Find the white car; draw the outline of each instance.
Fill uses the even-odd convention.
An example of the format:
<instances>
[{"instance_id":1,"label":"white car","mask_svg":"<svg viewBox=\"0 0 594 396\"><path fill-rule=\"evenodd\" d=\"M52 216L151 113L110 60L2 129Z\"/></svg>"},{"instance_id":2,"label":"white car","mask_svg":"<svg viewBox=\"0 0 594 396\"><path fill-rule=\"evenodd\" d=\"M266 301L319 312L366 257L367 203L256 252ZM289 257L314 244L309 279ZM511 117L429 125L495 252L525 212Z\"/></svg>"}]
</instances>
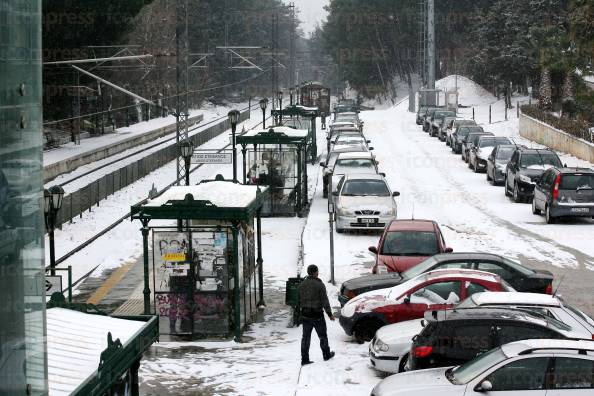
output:
<instances>
[{"instance_id":1,"label":"white car","mask_svg":"<svg viewBox=\"0 0 594 396\"><path fill-rule=\"evenodd\" d=\"M383 176L376 174L357 174L349 173L342 178L338 184L337 190L333 193L336 213L336 231L340 233L347 229L371 229L382 230L389 222L397 217L397 205L394 198L400 193L391 191Z\"/></svg>"},{"instance_id":2,"label":"white car","mask_svg":"<svg viewBox=\"0 0 594 396\"><path fill-rule=\"evenodd\" d=\"M478 307L497 307L506 306L540 312L554 318L571 327L574 332L576 338L587 338L594 333L594 320L578 309L567 304L559 297L537 293L513 293L481 292L472 295L457 305L455 309L466 309ZM376 370L389 373L396 373L404 371L412 343L412 338L418 334L423 328L423 321L419 319L385 326L379 329L369 348L371 364Z\"/></svg>"},{"instance_id":3,"label":"white car","mask_svg":"<svg viewBox=\"0 0 594 396\"><path fill-rule=\"evenodd\" d=\"M396 374L381 381L371 392L371 396L524 396L590 396L594 394L594 342L584 340L580 341L548 339L518 341L503 345L479 356L471 361L456 367L429 369Z\"/></svg>"},{"instance_id":4,"label":"white car","mask_svg":"<svg viewBox=\"0 0 594 396\"><path fill-rule=\"evenodd\" d=\"M486 170L488 158L492 152L494 147L498 145L507 145L514 144L508 137L490 136L481 136L478 140L476 145L473 145L469 153L469 162L468 160L469 167L473 169L475 173L481 172Z\"/></svg>"},{"instance_id":5,"label":"white car","mask_svg":"<svg viewBox=\"0 0 594 396\"><path fill-rule=\"evenodd\" d=\"M421 332L423 328L423 319L415 319L385 326L376 331L376 335L369 345L369 354L372 367L380 372L391 373L396 373L405 371L406 364L408 360L408 356L412 345L412 338Z\"/></svg>"},{"instance_id":6,"label":"white car","mask_svg":"<svg viewBox=\"0 0 594 396\"><path fill-rule=\"evenodd\" d=\"M344 175L357 174L378 174L377 162L373 154L368 151L360 151L358 152L345 152L339 154L332 169L331 186L331 190L332 192L336 191L339 182Z\"/></svg>"}]
</instances>

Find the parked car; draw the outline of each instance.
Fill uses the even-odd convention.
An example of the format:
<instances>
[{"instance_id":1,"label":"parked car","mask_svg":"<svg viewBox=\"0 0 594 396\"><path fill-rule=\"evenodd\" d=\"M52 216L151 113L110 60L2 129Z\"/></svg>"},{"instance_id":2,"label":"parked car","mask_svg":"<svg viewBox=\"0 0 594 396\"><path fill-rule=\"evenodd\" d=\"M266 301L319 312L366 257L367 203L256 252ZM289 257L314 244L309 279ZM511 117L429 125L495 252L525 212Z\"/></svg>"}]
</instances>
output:
<instances>
[{"instance_id":1,"label":"parked car","mask_svg":"<svg viewBox=\"0 0 594 396\"><path fill-rule=\"evenodd\" d=\"M506 166L518 145L499 145L494 147L487 160L486 176L488 181L495 185L503 184Z\"/></svg>"},{"instance_id":2,"label":"parked car","mask_svg":"<svg viewBox=\"0 0 594 396\"><path fill-rule=\"evenodd\" d=\"M361 134L341 133L337 135L336 139L333 140L332 144L340 146L347 145L355 145L359 146L364 147L370 150L368 145L372 141L367 139Z\"/></svg>"},{"instance_id":3,"label":"parked car","mask_svg":"<svg viewBox=\"0 0 594 396\"><path fill-rule=\"evenodd\" d=\"M344 112L340 113L337 113L334 120L333 125L337 123L344 122L350 122L355 124L359 129L363 129L363 122L359 117L359 115L355 112Z\"/></svg>"},{"instance_id":4,"label":"parked car","mask_svg":"<svg viewBox=\"0 0 594 396\"><path fill-rule=\"evenodd\" d=\"M340 153L334 165L330 179L331 192L337 191L337 187L339 182L344 175L355 174L378 174L378 169L377 165L378 163L372 153L368 151L361 151L357 152L348 152Z\"/></svg>"},{"instance_id":5,"label":"parked car","mask_svg":"<svg viewBox=\"0 0 594 396\"><path fill-rule=\"evenodd\" d=\"M438 135L438 132L442 125L446 117L456 117L456 113L453 111L443 110L434 112L431 118L431 122L429 132L430 136L434 137Z\"/></svg>"},{"instance_id":6,"label":"parked car","mask_svg":"<svg viewBox=\"0 0 594 396\"><path fill-rule=\"evenodd\" d=\"M452 145L452 137L456 131L458 127L463 126L475 126L476 124L477 123L473 120L463 119L457 119L453 121L451 125L447 127L446 132L446 145L451 147Z\"/></svg>"},{"instance_id":7,"label":"parked car","mask_svg":"<svg viewBox=\"0 0 594 396\"><path fill-rule=\"evenodd\" d=\"M350 137L363 138L364 140L364 136L358 129L354 128L352 129L340 129L336 131L330 136L328 137L330 141L331 145L336 143L337 139L342 136Z\"/></svg>"},{"instance_id":8,"label":"parked car","mask_svg":"<svg viewBox=\"0 0 594 396\"><path fill-rule=\"evenodd\" d=\"M337 185L337 190L333 192L336 214L336 231L340 233L348 229L368 229L382 230L391 221L397 217L397 205L394 197L399 196L399 192L392 192L382 175L374 174L360 174L346 173Z\"/></svg>"},{"instance_id":9,"label":"parked car","mask_svg":"<svg viewBox=\"0 0 594 396\"><path fill-rule=\"evenodd\" d=\"M371 396L444 396L501 395L518 396L522 395L533 396L570 396L591 395L594 391L594 342L581 340L531 339L505 344L477 357L462 365L455 367L447 367L403 373L385 378L372 389Z\"/></svg>"},{"instance_id":10,"label":"parked car","mask_svg":"<svg viewBox=\"0 0 594 396\"><path fill-rule=\"evenodd\" d=\"M426 112L423 118L422 128L424 132L428 132L430 131L431 123L431 117L432 119L434 113L438 111L442 111L444 107L429 107Z\"/></svg>"},{"instance_id":11,"label":"parked car","mask_svg":"<svg viewBox=\"0 0 594 396\"><path fill-rule=\"evenodd\" d=\"M513 196L514 202L521 202L525 200L531 200L534 193L534 186L541 178L545 170L551 167L562 167L561 161L554 151L546 149L534 149L522 147L518 147L507 164L504 183L505 196Z\"/></svg>"},{"instance_id":12,"label":"parked car","mask_svg":"<svg viewBox=\"0 0 594 396\"><path fill-rule=\"evenodd\" d=\"M405 282L393 287L364 293L354 298L344 305L341 310L340 323L347 335L353 335L358 342L370 341L374 336L376 331L384 325L423 317L424 312L428 310L444 310L450 307L476 292L488 290L493 291L514 291L511 287L497 275L481 271L457 269L437 270L422 274Z\"/></svg>"},{"instance_id":13,"label":"parked car","mask_svg":"<svg viewBox=\"0 0 594 396\"><path fill-rule=\"evenodd\" d=\"M452 140L451 145L452 151L456 154L461 154L465 140L470 133L473 132L475 133L484 132L483 128L479 126L459 126L452 136Z\"/></svg>"},{"instance_id":14,"label":"parked car","mask_svg":"<svg viewBox=\"0 0 594 396\"><path fill-rule=\"evenodd\" d=\"M458 117L452 116L446 116L443 122L439 128L438 131L437 136L440 141L446 142L447 140L447 132L453 123L457 118Z\"/></svg>"},{"instance_id":15,"label":"parked car","mask_svg":"<svg viewBox=\"0 0 594 396\"><path fill-rule=\"evenodd\" d=\"M478 141L481 136L494 136L494 134L489 132L471 132L463 139L462 150L462 160L469 163L470 155L471 150L475 147Z\"/></svg>"},{"instance_id":16,"label":"parked car","mask_svg":"<svg viewBox=\"0 0 594 396\"><path fill-rule=\"evenodd\" d=\"M583 334L558 320L543 313L521 309L513 309L509 307L480 307L482 308L427 311L424 316L426 325L413 341L406 369L415 370L457 365L466 363L481 354L507 343L527 339L577 339Z\"/></svg>"},{"instance_id":17,"label":"parked car","mask_svg":"<svg viewBox=\"0 0 594 396\"><path fill-rule=\"evenodd\" d=\"M454 309L470 309L480 307L494 307L532 310L543 313L556 319L569 326L577 332L581 332L580 338L588 339L594 332L594 320L578 309L566 304L560 297L543 294L529 293L513 293L483 292L474 294L457 305ZM369 351L371 363L376 370L389 373L395 373L404 371L411 347L413 338L423 330L424 319L417 319L385 326L379 329L369 346Z\"/></svg>"},{"instance_id":18,"label":"parked car","mask_svg":"<svg viewBox=\"0 0 594 396\"><path fill-rule=\"evenodd\" d=\"M419 106L419 108L416 115L416 124L418 125L422 125L423 123L423 119L426 112L429 107L430 106Z\"/></svg>"},{"instance_id":19,"label":"parked car","mask_svg":"<svg viewBox=\"0 0 594 396\"><path fill-rule=\"evenodd\" d=\"M513 143L508 137L488 136L488 135L479 137L476 144L471 149L469 153L469 167L476 173L485 171L487 166L487 160L492 151L495 146L502 144L508 145Z\"/></svg>"},{"instance_id":20,"label":"parked car","mask_svg":"<svg viewBox=\"0 0 594 396\"><path fill-rule=\"evenodd\" d=\"M536 184L534 190L534 198L532 202L532 213L537 214L544 212L547 223L551 224L561 217L590 217L594 218L594 170L583 168L550 168L545 172L540 180Z\"/></svg>"},{"instance_id":21,"label":"parked car","mask_svg":"<svg viewBox=\"0 0 594 396\"><path fill-rule=\"evenodd\" d=\"M359 153L368 151L359 147L349 145L339 146L335 145L330 152L328 152L327 156L325 161L320 162L320 166L324 168L323 173L323 197L327 199L328 193L328 187L332 177L334 167L338 158L340 154L350 152Z\"/></svg>"},{"instance_id":22,"label":"parked car","mask_svg":"<svg viewBox=\"0 0 594 396\"><path fill-rule=\"evenodd\" d=\"M439 253L450 252L453 250L447 247L441 230L437 222L429 220L424 220L416 219L414 220L394 220L386 227L379 241L377 246L370 247L369 251L376 255L376 261L372 271L374 273L394 272L401 273L425 260L425 259Z\"/></svg>"},{"instance_id":23,"label":"parked car","mask_svg":"<svg viewBox=\"0 0 594 396\"><path fill-rule=\"evenodd\" d=\"M349 300L360 294L370 291L394 286L427 272L440 269L474 269L493 273L499 275L517 291L537 293L552 294L554 276L549 270L533 270L502 256L488 253L457 253L437 254L427 259L396 276L392 273L376 275L368 275L348 280L342 284L338 298L342 306Z\"/></svg>"}]
</instances>

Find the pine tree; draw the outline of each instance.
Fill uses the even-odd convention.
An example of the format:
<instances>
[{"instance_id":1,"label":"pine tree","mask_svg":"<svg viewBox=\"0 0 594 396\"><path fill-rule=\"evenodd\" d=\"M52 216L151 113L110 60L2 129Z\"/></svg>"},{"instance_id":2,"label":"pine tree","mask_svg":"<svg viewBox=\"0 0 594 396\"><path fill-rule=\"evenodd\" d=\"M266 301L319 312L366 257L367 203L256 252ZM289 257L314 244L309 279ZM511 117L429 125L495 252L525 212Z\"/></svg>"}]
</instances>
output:
<instances>
[{"instance_id":1,"label":"pine tree","mask_svg":"<svg viewBox=\"0 0 594 396\"><path fill-rule=\"evenodd\" d=\"M549 69L544 65L541 70L541 78L539 90L539 107L543 110L548 111L552 110L552 88L551 77Z\"/></svg>"}]
</instances>

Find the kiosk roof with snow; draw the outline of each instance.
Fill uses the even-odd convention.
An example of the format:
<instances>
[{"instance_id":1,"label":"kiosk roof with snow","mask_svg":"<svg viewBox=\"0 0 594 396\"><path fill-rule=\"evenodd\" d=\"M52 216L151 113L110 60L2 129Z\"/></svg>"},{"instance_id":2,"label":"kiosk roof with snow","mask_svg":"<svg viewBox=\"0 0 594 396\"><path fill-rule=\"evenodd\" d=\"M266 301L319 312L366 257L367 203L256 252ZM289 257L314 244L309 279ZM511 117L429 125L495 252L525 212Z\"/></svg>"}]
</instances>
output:
<instances>
[{"instance_id":1,"label":"kiosk roof with snow","mask_svg":"<svg viewBox=\"0 0 594 396\"><path fill-rule=\"evenodd\" d=\"M244 134L237 136L236 140L238 144L242 145L255 144L270 144L293 145L306 145L309 131L296 129L284 126L276 126L274 127L263 130L254 129L249 131Z\"/></svg>"},{"instance_id":2,"label":"kiosk roof with snow","mask_svg":"<svg viewBox=\"0 0 594 396\"><path fill-rule=\"evenodd\" d=\"M240 184L218 179L213 181L204 181L197 185L191 186L178 186L172 187L160 196L149 201L142 205L136 205L131 208L132 218L136 219L147 215L154 219L184 219L217 220L239 220L248 221L253 218L262 206L266 187Z\"/></svg>"}]
</instances>

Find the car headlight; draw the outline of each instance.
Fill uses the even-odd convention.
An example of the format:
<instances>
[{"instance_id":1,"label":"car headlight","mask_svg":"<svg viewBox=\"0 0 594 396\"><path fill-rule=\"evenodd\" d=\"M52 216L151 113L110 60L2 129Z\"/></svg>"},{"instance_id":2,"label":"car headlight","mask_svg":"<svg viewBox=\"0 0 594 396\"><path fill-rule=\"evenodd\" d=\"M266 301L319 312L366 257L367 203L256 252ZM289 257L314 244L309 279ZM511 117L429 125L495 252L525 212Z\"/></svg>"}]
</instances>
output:
<instances>
[{"instance_id":1,"label":"car headlight","mask_svg":"<svg viewBox=\"0 0 594 396\"><path fill-rule=\"evenodd\" d=\"M389 350L389 346L383 342L379 339L376 339L376 341L373 346L373 349L377 352L386 352Z\"/></svg>"},{"instance_id":2,"label":"car headlight","mask_svg":"<svg viewBox=\"0 0 594 396\"><path fill-rule=\"evenodd\" d=\"M385 211L384 214L388 216L395 216L396 214L396 209L392 207L392 208Z\"/></svg>"},{"instance_id":3,"label":"car headlight","mask_svg":"<svg viewBox=\"0 0 594 396\"><path fill-rule=\"evenodd\" d=\"M350 210L343 208L338 208L338 214L342 216L347 216L352 215L352 212Z\"/></svg>"},{"instance_id":4,"label":"car headlight","mask_svg":"<svg viewBox=\"0 0 594 396\"><path fill-rule=\"evenodd\" d=\"M525 175L520 174L519 176L519 180L522 182L530 184L532 184L532 182L531 178Z\"/></svg>"}]
</instances>

